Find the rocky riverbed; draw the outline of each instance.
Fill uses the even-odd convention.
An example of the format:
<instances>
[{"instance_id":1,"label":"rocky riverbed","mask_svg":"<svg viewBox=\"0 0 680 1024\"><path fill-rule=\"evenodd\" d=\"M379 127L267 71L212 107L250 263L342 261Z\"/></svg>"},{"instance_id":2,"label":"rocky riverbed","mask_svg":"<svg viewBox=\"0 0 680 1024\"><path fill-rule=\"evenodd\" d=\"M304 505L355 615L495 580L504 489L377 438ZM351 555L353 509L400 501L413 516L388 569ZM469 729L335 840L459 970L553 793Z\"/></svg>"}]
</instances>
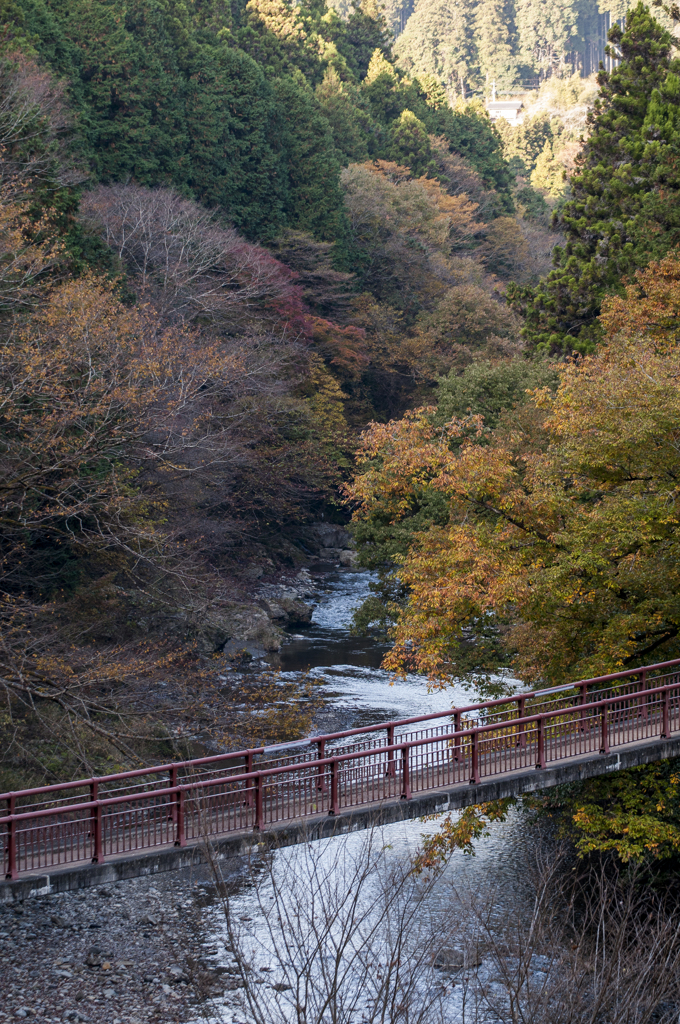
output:
<instances>
[{"instance_id":1,"label":"rocky riverbed","mask_svg":"<svg viewBox=\"0 0 680 1024\"><path fill-rule=\"evenodd\" d=\"M172 1024L203 1016L202 1007L225 990L224 970L212 964L201 926L207 871L201 877L200 873L173 873L124 881L102 887L60 894L38 895L27 900L0 905L0 1021L79 1022L86 1024Z\"/></svg>"}]
</instances>

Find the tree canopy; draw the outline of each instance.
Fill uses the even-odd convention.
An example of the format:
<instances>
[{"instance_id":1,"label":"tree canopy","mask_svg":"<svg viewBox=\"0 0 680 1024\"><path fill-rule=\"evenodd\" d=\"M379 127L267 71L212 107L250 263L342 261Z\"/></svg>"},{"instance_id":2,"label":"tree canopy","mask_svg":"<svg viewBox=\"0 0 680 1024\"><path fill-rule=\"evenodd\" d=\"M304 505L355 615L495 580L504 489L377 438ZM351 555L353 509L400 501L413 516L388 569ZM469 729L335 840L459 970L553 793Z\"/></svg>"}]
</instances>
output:
<instances>
[{"instance_id":1,"label":"tree canopy","mask_svg":"<svg viewBox=\"0 0 680 1024\"><path fill-rule=\"evenodd\" d=\"M322 4L295 5L285 0L251 0L243 5L176 4L170 0L135 0L133 4L16 0L8 27L13 45L34 54L65 84L77 124L74 147L100 182L132 180L147 186L170 184L203 203L219 206L225 218L252 239L271 239L284 227L311 231L317 238L337 241L342 252L345 230L338 170L349 158L392 157L392 125L407 111L422 121L427 131L445 137L451 149L469 159L512 210L509 177L501 151L501 141L483 115L431 107L426 88L395 71L384 20L357 8L344 21ZM385 81L374 81L368 69L378 54L388 70Z\"/></svg>"},{"instance_id":2,"label":"tree canopy","mask_svg":"<svg viewBox=\"0 0 680 1024\"><path fill-rule=\"evenodd\" d=\"M543 386L490 429L480 414L470 412L437 424L428 410L412 413L399 422L370 427L362 447L369 464L354 486L358 522L400 523L424 500L439 502L440 519L413 533L395 572L409 596L396 621L395 645L386 662L392 668L421 670L442 679L468 671L481 676L507 667L528 684L558 683L678 655L680 630L679 525L676 489L680 395L677 368L677 317L680 306L680 260L675 254L639 273L624 297L606 301L601 320L606 340L592 357L560 366L558 390Z\"/></svg>"},{"instance_id":3,"label":"tree canopy","mask_svg":"<svg viewBox=\"0 0 680 1024\"><path fill-rule=\"evenodd\" d=\"M629 12L625 33L616 25L609 34L623 60L613 71L599 73L601 93L589 118L591 131L577 159L576 172L570 180L571 196L558 217L567 241L555 250L553 271L537 287L511 290L512 301L526 319L525 334L531 347L541 352L591 352L601 335L598 317L604 295L623 290L623 282L652 259L661 257L680 242L677 214L677 98L680 88L680 64L671 54L671 36L641 3Z\"/></svg>"}]
</instances>

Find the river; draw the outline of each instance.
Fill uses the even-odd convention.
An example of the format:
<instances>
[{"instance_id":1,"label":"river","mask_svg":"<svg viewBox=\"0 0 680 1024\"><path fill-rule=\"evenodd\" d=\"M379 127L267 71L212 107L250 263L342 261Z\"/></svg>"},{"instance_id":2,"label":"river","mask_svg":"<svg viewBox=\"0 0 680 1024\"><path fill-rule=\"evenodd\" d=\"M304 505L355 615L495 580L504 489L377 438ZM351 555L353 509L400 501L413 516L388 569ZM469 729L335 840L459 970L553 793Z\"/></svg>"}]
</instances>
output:
<instances>
[{"instance_id":1,"label":"river","mask_svg":"<svg viewBox=\"0 0 680 1024\"><path fill-rule=\"evenodd\" d=\"M401 1015L394 1009L380 1015L376 1009L375 982L363 956L350 944L343 955L356 964L345 975L342 1007L326 1013L317 1006L325 962L338 955L334 935L349 925L347 895L355 893L360 919L352 926L358 934L371 933L369 954L377 963L389 960L389 941L381 922L397 912L385 904L388 878L400 872L425 835L438 829L438 819L388 824L369 836L364 832L277 851L270 862L258 863L229 877L229 926L209 884L204 888L209 925L205 941L206 957L234 976L234 947L249 959L258 987L252 987L263 1006L248 1006L238 982L214 1003L212 1021L227 1024L287 1024L291 1022L350 1024L372 1021L430 1023L471 1020L464 1010L471 993L457 975L432 966L432 957L421 965L413 943L407 944L420 969L411 976L411 996L422 1001L437 996L425 1015ZM276 661L285 679L309 668L323 685L327 705L318 731L339 730L436 711L475 701L476 694L456 685L445 691L429 692L426 679L415 675L396 682L380 666L385 647L375 641L350 635L352 610L369 594L370 573L340 570L322 578L312 624L293 633ZM475 857L456 852L437 881L404 888L399 912L408 917L413 904L417 904L417 925L411 920L408 928L420 929L427 921L427 936L420 935L419 943L445 947L464 941L460 923L451 928L453 907L459 917L481 902L499 922L517 913L518 906L532 902L527 883L527 852L536 838L524 816L516 811L505 822L493 824L476 846ZM292 995L313 934L317 935L317 956L308 964L307 1006L303 1014ZM327 914L329 940L318 940L318 922ZM363 877L360 865L372 859L371 877ZM485 970L483 955L475 977Z\"/></svg>"},{"instance_id":2,"label":"river","mask_svg":"<svg viewBox=\"0 0 680 1024\"><path fill-rule=\"evenodd\" d=\"M310 626L302 628L292 635L276 659L285 677L310 669L315 677L323 682L328 706L326 717L338 723L327 730L325 721L323 731L333 731L439 711L474 702L477 695L456 684L445 691L429 692L426 679L413 675L402 681L394 681L392 675L379 667L387 647L372 638L351 636L350 629L353 612L370 593L371 573L345 570L325 575L321 579L320 591Z\"/></svg>"}]
</instances>

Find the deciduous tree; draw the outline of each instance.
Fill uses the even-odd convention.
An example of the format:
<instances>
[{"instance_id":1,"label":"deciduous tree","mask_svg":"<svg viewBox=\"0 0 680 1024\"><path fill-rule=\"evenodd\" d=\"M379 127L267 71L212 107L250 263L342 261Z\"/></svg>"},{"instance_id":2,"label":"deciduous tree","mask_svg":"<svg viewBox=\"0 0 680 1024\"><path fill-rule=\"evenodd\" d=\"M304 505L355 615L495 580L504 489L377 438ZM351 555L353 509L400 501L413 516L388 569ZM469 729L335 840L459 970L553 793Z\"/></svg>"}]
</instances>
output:
<instances>
[{"instance_id":1,"label":"deciduous tree","mask_svg":"<svg viewBox=\"0 0 680 1024\"><path fill-rule=\"evenodd\" d=\"M428 412L413 413L400 422L370 428L362 448L371 465L353 487L360 523L376 516L391 524L401 521L419 493L438 495L446 504L446 520L415 535L397 575L410 596L396 626L394 647L385 662L394 669L416 668L442 678L461 673L468 655L477 674L508 666L527 683L557 682L601 674L654 659L677 656L680 645L680 537L677 487L680 386L674 337L654 326L653 309L673 320L677 310L680 263L675 255L640 273L624 299L609 301L602 319L607 342L596 354L561 368L558 391L536 390L530 405L516 411L485 438L482 417L461 417L437 427Z\"/></svg>"}]
</instances>

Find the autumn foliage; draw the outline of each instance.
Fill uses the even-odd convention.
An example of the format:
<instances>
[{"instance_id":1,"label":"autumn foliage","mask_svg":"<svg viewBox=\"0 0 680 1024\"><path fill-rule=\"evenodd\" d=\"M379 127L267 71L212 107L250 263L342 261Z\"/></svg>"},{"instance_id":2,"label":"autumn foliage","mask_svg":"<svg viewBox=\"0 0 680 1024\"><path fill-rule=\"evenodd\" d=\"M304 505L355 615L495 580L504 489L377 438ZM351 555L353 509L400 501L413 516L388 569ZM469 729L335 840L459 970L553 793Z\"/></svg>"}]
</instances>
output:
<instances>
[{"instance_id":1,"label":"autumn foliage","mask_svg":"<svg viewBox=\"0 0 680 1024\"><path fill-rule=\"evenodd\" d=\"M485 433L482 417L458 418L436 427L427 408L394 423L372 426L364 436L362 452L368 464L352 489L359 521L380 516L394 523L407 515L421 491L441 495L447 508L446 522L419 532L395 573L410 594L395 626L395 645L385 662L390 669L416 669L442 680L466 670L481 676L506 667L528 684L556 683L677 655L680 645L680 542L677 482L679 472L680 380L674 334L679 300L680 258L675 254L639 273L623 299L609 301L602 316L607 341L594 355L560 366L558 391L536 389L528 405L505 417L493 431Z\"/></svg>"}]
</instances>

